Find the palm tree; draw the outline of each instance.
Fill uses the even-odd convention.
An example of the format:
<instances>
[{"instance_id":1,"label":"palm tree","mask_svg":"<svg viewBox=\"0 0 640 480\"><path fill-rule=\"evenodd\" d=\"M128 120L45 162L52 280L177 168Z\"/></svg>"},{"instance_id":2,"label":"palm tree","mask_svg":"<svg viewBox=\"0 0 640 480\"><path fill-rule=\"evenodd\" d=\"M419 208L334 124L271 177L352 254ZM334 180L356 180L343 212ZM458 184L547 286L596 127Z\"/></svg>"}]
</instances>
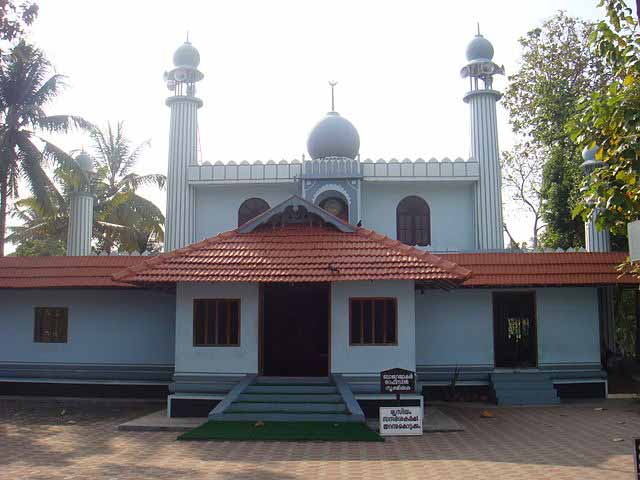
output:
<instances>
[{"instance_id":1,"label":"palm tree","mask_svg":"<svg viewBox=\"0 0 640 480\"><path fill-rule=\"evenodd\" d=\"M96 198L94 213L93 237L96 241L96 251L100 253L111 253L115 249L120 252L158 252L163 241L164 216L158 207L148 200L138 195L136 191L141 185L154 184L163 189L167 178L160 174L139 175L133 172L134 166L149 142L144 142L134 148L124 134L123 122L118 122L115 130L108 124L106 132L94 127L91 131L95 154L95 174L91 181L91 188ZM10 227L11 234L6 238L13 243L23 246L34 240L41 242L52 239L65 243L69 216L68 195L79 187L84 177L66 163L55 170L55 178L61 189L56 189L52 199L56 208L49 210L43 209L34 197L18 200L14 205L12 216L21 221L21 226ZM55 157L70 156L66 153L49 148L47 152Z\"/></svg>"},{"instance_id":2,"label":"palm tree","mask_svg":"<svg viewBox=\"0 0 640 480\"><path fill-rule=\"evenodd\" d=\"M44 110L45 106L59 94L64 86L64 77L58 74L49 76L51 66L42 51L21 41L7 54L3 55L0 67L0 257L4 255L4 247L8 199L17 197L19 180L24 180L30 189L35 200L44 211L53 211L55 202L51 200L58 192L44 170L45 158L49 157L60 165L73 169L77 167L68 155L40 136L44 132L52 133L67 132L71 127L91 128L90 124L80 117L68 115L47 115Z\"/></svg>"},{"instance_id":3,"label":"palm tree","mask_svg":"<svg viewBox=\"0 0 640 480\"><path fill-rule=\"evenodd\" d=\"M98 202L96 209L97 227L100 233L97 250L109 254L115 246L121 252L138 251L142 253L146 251L158 251L164 239L164 216L158 207L150 201L140 196L136 192L139 187L145 185L156 185L160 190L164 188L166 181L165 175L159 174L138 175L132 171L143 151L151 144L148 140L134 148L124 133L124 124L121 120L116 125L115 131L109 123L105 132L95 127L91 131L96 157L97 177L94 186Z\"/></svg>"}]
</instances>

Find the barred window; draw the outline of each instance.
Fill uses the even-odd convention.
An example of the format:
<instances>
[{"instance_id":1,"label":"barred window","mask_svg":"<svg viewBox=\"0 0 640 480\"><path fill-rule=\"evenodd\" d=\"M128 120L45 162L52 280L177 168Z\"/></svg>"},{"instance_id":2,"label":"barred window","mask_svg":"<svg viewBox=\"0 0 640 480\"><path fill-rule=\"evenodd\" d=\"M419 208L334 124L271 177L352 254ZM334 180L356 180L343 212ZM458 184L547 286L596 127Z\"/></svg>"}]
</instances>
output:
<instances>
[{"instance_id":1,"label":"barred window","mask_svg":"<svg viewBox=\"0 0 640 480\"><path fill-rule=\"evenodd\" d=\"M430 210L428 204L422 198L415 196L408 196L399 203L396 211L397 231L397 239L403 243L409 245L413 245L426 246L431 244Z\"/></svg>"},{"instance_id":2,"label":"barred window","mask_svg":"<svg viewBox=\"0 0 640 480\"><path fill-rule=\"evenodd\" d=\"M240 342L240 301L237 299L195 299L194 304L193 329L193 346L239 346Z\"/></svg>"},{"instance_id":3,"label":"barred window","mask_svg":"<svg viewBox=\"0 0 640 480\"><path fill-rule=\"evenodd\" d=\"M35 307L34 335L34 342L45 343L67 343L68 321L68 309L65 307Z\"/></svg>"},{"instance_id":4,"label":"barred window","mask_svg":"<svg viewBox=\"0 0 640 480\"><path fill-rule=\"evenodd\" d=\"M397 344L397 302L396 298L350 298L350 345L393 345Z\"/></svg>"},{"instance_id":5,"label":"barred window","mask_svg":"<svg viewBox=\"0 0 640 480\"><path fill-rule=\"evenodd\" d=\"M268 210L270 208L268 203L264 200L260 198L251 198L244 201L239 208L238 213L238 227L249 221Z\"/></svg>"}]
</instances>

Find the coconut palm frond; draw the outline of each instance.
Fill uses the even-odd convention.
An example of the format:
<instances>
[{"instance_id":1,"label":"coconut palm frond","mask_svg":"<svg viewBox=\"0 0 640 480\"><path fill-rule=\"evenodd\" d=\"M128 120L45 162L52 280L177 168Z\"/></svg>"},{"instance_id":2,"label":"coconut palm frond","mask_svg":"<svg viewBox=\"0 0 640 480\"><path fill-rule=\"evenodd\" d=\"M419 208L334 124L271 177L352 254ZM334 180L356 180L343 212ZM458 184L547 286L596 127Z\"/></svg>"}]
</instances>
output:
<instances>
[{"instance_id":1,"label":"coconut palm frond","mask_svg":"<svg viewBox=\"0 0 640 480\"><path fill-rule=\"evenodd\" d=\"M80 116L68 115L55 115L53 116L48 116L39 118L38 123L39 128L46 131L56 133L66 133L72 129L81 129L91 131L95 126Z\"/></svg>"}]
</instances>

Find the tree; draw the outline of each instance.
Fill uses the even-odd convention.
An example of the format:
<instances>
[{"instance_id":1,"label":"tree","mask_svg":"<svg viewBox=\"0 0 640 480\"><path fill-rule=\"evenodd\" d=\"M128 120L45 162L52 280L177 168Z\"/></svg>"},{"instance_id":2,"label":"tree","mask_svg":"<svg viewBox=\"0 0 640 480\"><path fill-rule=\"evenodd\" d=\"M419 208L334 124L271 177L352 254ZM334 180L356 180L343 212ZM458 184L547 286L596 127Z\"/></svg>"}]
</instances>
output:
<instances>
[{"instance_id":1,"label":"tree","mask_svg":"<svg viewBox=\"0 0 640 480\"><path fill-rule=\"evenodd\" d=\"M0 0L0 40L11 41L23 35L26 27L32 24L38 13L38 6L34 2L28 1L23 1L19 3L11 0Z\"/></svg>"},{"instance_id":2,"label":"tree","mask_svg":"<svg viewBox=\"0 0 640 480\"><path fill-rule=\"evenodd\" d=\"M105 132L97 128L90 130L94 144L96 173L91 180L91 188L95 195L93 235L96 253L127 252L159 252L163 241L164 217L158 207L148 200L138 195L136 191L141 185L154 184L163 189L167 178L160 174L139 175L133 172L137 160L149 142L145 142L134 148L124 134L123 122L118 122L115 132L109 124ZM7 239L20 247L29 246L22 251L37 251L30 247L32 240L43 242L51 238L65 246L69 219L69 195L86 181L79 171L64 164L55 170L55 178L61 189L52 197L56 208L44 210L34 197L16 201L12 214L22 225L10 227L11 233ZM56 156L68 155L63 152L50 150L50 154Z\"/></svg>"},{"instance_id":3,"label":"tree","mask_svg":"<svg viewBox=\"0 0 640 480\"><path fill-rule=\"evenodd\" d=\"M600 6L606 6L607 21L601 21L591 36L592 50L613 73L608 83L596 91L582 97L578 110L566 127L577 143L592 148L599 144L595 159L604 162L585 182L581 202L574 210L574 214L587 219L594 211L598 212L597 227L610 229L614 233L625 235L627 223L640 218L640 36L637 21L623 0L600 1Z\"/></svg>"},{"instance_id":4,"label":"tree","mask_svg":"<svg viewBox=\"0 0 640 480\"><path fill-rule=\"evenodd\" d=\"M504 96L504 104L507 109L514 132L521 137L521 143L528 143L533 151L546 153L546 158L541 158L543 167L542 176L540 217L546 226L544 234L539 240L543 246L554 248L570 248L584 245L583 223L572 218L571 210L579 197L581 150L570 137L565 128L566 121L577 111L577 100L581 94L597 90L608 80L609 74L600 58L589 49L588 38L595 28L592 24L560 12L519 39L523 50L520 69L509 78L509 85ZM511 152L517 158L518 152Z\"/></svg>"},{"instance_id":5,"label":"tree","mask_svg":"<svg viewBox=\"0 0 640 480\"><path fill-rule=\"evenodd\" d=\"M4 245L8 198L18 196L18 179L24 179L42 208L50 210L53 208L52 195L56 195L56 189L43 168L44 158L52 151L60 150L41 136L41 132L65 132L74 127L90 128L90 124L80 117L68 115L47 115L44 110L45 106L59 94L64 85L64 77L57 74L49 76L50 65L45 56L40 50L20 41L8 54L3 56L0 68L0 256L4 256ZM53 157L56 161L69 164L71 168L75 168L75 163L66 154Z\"/></svg>"},{"instance_id":6,"label":"tree","mask_svg":"<svg viewBox=\"0 0 640 480\"><path fill-rule=\"evenodd\" d=\"M534 250L538 248L538 235L544 225L541 221L541 203L542 167L545 155L538 149L528 143L517 144L511 152L503 152L502 161L502 174L503 188L507 196L519 204L525 210L533 215L532 246ZM505 226L505 230L509 237L512 248L517 244Z\"/></svg>"},{"instance_id":7,"label":"tree","mask_svg":"<svg viewBox=\"0 0 640 480\"><path fill-rule=\"evenodd\" d=\"M144 149L150 145L148 141L134 147L125 135L123 122L118 122L114 131L109 123L105 132L95 127L91 132L95 150L98 175L95 184L95 190L98 198L97 211L99 236L98 250L109 254L114 247L121 251L138 251L142 253L146 251L158 251L164 239L164 216L157 206L148 200L138 195L136 191L140 186L152 184L163 190L167 178L161 174L138 175L132 170Z\"/></svg>"}]
</instances>

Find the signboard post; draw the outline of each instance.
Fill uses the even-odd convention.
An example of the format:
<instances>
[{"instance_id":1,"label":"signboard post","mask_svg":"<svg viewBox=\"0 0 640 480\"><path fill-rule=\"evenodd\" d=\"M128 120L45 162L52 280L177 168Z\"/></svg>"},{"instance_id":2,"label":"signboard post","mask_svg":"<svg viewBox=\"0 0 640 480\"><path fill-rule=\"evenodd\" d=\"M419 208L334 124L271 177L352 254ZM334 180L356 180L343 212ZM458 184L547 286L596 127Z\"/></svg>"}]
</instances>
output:
<instances>
[{"instance_id":1,"label":"signboard post","mask_svg":"<svg viewBox=\"0 0 640 480\"><path fill-rule=\"evenodd\" d=\"M384 436L395 435L423 435L423 412L421 406L398 406L392 407L379 407L379 427L380 435ZM395 368L380 372L380 389L382 394L395 394L399 402L401 394L415 393L416 386L415 377L415 372L399 368Z\"/></svg>"},{"instance_id":2,"label":"signboard post","mask_svg":"<svg viewBox=\"0 0 640 480\"><path fill-rule=\"evenodd\" d=\"M394 368L380 372L381 393L395 393L398 401L401 393L415 393L415 373L409 370L398 368Z\"/></svg>"}]
</instances>

